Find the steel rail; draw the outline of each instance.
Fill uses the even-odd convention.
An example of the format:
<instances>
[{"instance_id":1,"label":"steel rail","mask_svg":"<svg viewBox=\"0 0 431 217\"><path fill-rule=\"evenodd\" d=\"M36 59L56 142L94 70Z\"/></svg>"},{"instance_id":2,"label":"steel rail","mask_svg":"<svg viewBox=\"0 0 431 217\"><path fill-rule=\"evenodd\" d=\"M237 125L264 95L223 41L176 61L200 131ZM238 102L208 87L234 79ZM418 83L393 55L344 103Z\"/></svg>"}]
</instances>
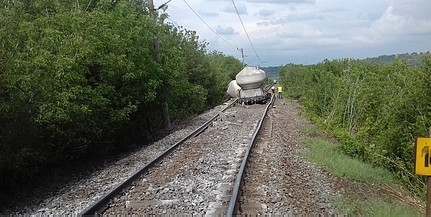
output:
<instances>
[{"instance_id":1,"label":"steel rail","mask_svg":"<svg viewBox=\"0 0 431 217\"><path fill-rule=\"evenodd\" d=\"M263 114L259 121L256 129L252 136L251 142L250 142L248 146L239 170L233 187L232 192L231 198L228 206L226 215L227 217L231 217L235 215L235 214L238 209L238 201L240 197L240 189L242 188L245 169L247 165L251 149L253 148L257 135L260 130L262 126L263 121L269 109L269 107L273 105L275 99L275 95L273 94L271 98L271 100L267 105Z\"/></svg>"},{"instance_id":2,"label":"steel rail","mask_svg":"<svg viewBox=\"0 0 431 217\"><path fill-rule=\"evenodd\" d=\"M113 188L112 190L100 198L95 202L80 213L79 216L98 216L107 209L110 202L114 196L119 194L123 190L129 186L139 177L148 171L152 167L156 164L160 162L165 157L178 147L181 144L187 140L198 135L208 128L209 125L218 117L220 113L218 113L198 128L182 139L173 145L163 153L159 156L140 169L127 179ZM225 111L235 103L238 101L234 100L233 102L229 103L226 107L221 110L221 113Z\"/></svg>"}]
</instances>

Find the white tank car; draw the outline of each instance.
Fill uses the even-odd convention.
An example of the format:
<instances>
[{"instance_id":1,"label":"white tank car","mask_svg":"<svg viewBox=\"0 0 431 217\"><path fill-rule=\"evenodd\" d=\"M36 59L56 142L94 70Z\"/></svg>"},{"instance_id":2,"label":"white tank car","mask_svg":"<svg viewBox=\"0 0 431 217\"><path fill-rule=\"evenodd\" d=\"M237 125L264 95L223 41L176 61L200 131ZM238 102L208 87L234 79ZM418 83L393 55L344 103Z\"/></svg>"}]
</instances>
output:
<instances>
[{"instance_id":1,"label":"white tank car","mask_svg":"<svg viewBox=\"0 0 431 217\"><path fill-rule=\"evenodd\" d=\"M263 83L266 78L266 73L262 70L255 67L253 67L247 66L236 75L236 79L237 83L242 89L243 90L260 88L263 84Z\"/></svg>"},{"instance_id":2,"label":"white tank car","mask_svg":"<svg viewBox=\"0 0 431 217\"><path fill-rule=\"evenodd\" d=\"M261 103L265 103L268 98L268 93L264 89L264 82L266 78L266 73L262 70L255 67L247 66L236 75L236 84L240 87L239 92L239 102L242 103L248 104Z\"/></svg>"},{"instance_id":3,"label":"white tank car","mask_svg":"<svg viewBox=\"0 0 431 217\"><path fill-rule=\"evenodd\" d=\"M234 98L238 98L239 96L239 95L241 88L237 83L236 80L232 80L229 84L228 87L227 92L230 96Z\"/></svg>"}]
</instances>

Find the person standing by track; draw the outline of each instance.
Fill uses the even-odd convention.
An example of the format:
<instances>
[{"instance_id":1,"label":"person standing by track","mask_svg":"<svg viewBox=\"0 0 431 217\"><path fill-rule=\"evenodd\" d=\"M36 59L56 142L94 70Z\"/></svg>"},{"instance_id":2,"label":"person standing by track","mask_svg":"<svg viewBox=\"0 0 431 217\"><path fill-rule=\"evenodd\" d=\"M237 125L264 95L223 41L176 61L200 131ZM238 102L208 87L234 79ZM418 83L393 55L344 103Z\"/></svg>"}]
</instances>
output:
<instances>
[{"instance_id":1,"label":"person standing by track","mask_svg":"<svg viewBox=\"0 0 431 217\"><path fill-rule=\"evenodd\" d=\"M278 98L282 99L282 87L280 86L278 86L277 90L278 94Z\"/></svg>"}]
</instances>

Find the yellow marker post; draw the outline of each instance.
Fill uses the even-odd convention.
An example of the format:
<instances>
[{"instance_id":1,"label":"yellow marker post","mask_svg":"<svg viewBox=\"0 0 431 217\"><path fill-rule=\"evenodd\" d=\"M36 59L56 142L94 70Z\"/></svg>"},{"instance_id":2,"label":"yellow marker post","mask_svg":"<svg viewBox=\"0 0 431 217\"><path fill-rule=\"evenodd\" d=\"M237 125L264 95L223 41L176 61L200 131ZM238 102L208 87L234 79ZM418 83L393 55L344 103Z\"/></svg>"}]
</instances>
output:
<instances>
[{"instance_id":1,"label":"yellow marker post","mask_svg":"<svg viewBox=\"0 0 431 217\"><path fill-rule=\"evenodd\" d=\"M416 141L415 152L415 173L418 175L431 176L431 152L430 154L431 148L431 138L418 137Z\"/></svg>"},{"instance_id":2,"label":"yellow marker post","mask_svg":"<svg viewBox=\"0 0 431 217\"><path fill-rule=\"evenodd\" d=\"M431 154L431 138L420 137L416 139L415 150L415 172L418 176L419 175L427 176L427 194L426 215L427 217L431 217L431 208L430 204L431 200ZM431 130L430 133L431 135Z\"/></svg>"}]
</instances>

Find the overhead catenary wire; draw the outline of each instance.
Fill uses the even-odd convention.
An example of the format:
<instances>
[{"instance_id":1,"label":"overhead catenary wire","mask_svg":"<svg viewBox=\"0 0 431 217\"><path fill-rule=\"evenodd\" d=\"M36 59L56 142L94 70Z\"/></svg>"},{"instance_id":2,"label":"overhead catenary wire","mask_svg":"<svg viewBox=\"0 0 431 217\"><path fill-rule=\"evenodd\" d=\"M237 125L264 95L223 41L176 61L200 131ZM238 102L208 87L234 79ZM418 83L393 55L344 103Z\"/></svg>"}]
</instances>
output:
<instances>
[{"instance_id":1,"label":"overhead catenary wire","mask_svg":"<svg viewBox=\"0 0 431 217\"><path fill-rule=\"evenodd\" d=\"M243 22L236 6L234 0L232 0L233 5L238 16L244 30L251 46L256 56L259 60L261 63L262 65L263 63L263 62L260 58L251 40L247 31Z\"/></svg>"},{"instance_id":2,"label":"overhead catenary wire","mask_svg":"<svg viewBox=\"0 0 431 217\"><path fill-rule=\"evenodd\" d=\"M225 39L222 37L206 23L200 15L199 17L199 14L185 1L187 0L183 0L183 1L193 12L205 25L221 39L228 44L233 47L238 49L238 47L229 42Z\"/></svg>"},{"instance_id":3,"label":"overhead catenary wire","mask_svg":"<svg viewBox=\"0 0 431 217\"><path fill-rule=\"evenodd\" d=\"M172 24L173 24L179 27L181 27L181 25L180 25L172 19L169 17L166 18L172 22ZM211 50L218 50L216 48L211 46L211 44L207 44L206 47ZM237 48L240 52L241 52L239 48Z\"/></svg>"},{"instance_id":4,"label":"overhead catenary wire","mask_svg":"<svg viewBox=\"0 0 431 217\"><path fill-rule=\"evenodd\" d=\"M181 26L169 17L166 18L171 21L171 22L177 26Z\"/></svg>"}]
</instances>

